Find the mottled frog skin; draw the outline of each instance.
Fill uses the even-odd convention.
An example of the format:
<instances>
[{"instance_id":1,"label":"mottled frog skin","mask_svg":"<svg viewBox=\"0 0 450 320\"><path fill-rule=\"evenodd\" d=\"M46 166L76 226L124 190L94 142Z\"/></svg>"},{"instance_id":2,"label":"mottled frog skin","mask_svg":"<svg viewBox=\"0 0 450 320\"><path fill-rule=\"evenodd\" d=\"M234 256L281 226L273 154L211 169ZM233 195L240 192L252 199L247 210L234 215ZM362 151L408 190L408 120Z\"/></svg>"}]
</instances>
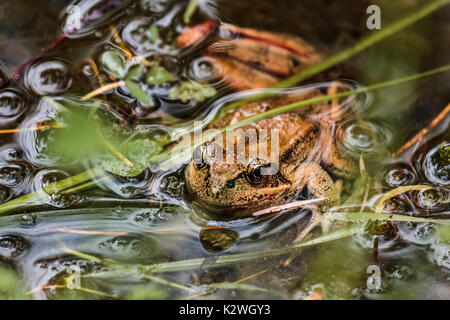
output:
<instances>
[{"instance_id":1,"label":"mottled frog skin","mask_svg":"<svg viewBox=\"0 0 450 320\"><path fill-rule=\"evenodd\" d=\"M186 169L187 188L194 201L199 205L210 210L224 214L245 215L262 208L283 203L291 199L306 187L313 196L319 198L326 198L319 206L320 211L324 211L339 200L339 193L335 184L326 170L330 171L336 176L351 176L355 171L355 165L352 159L341 156L331 135L336 123L328 103L303 108L299 111L286 113L258 121L242 128L243 130L256 129L279 130L279 171L272 175L260 175L261 168L271 163L270 151L265 159L248 159L247 163L216 161L209 161L217 152L225 154L226 148L235 148L242 137L237 137L234 142L220 146L214 142L205 143L196 149L197 157L202 158L200 163L191 162ZM245 118L285 105L320 95L319 91L311 90L300 94L284 95L246 104L210 126L210 128L221 128L240 121ZM246 140L246 156L249 149L261 147L249 145Z\"/></svg>"}]
</instances>

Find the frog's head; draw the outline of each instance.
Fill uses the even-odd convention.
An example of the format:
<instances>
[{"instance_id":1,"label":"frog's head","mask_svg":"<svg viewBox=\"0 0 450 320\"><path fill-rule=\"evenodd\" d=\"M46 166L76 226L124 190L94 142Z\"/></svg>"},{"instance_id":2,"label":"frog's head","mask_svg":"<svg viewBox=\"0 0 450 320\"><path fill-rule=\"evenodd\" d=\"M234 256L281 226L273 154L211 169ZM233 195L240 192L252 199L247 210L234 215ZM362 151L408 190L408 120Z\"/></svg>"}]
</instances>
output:
<instances>
[{"instance_id":1,"label":"frog's head","mask_svg":"<svg viewBox=\"0 0 450 320\"><path fill-rule=\"evenodd\" d=\"M245 215L270 204L280 202L291 189L291 184L278 171L273 174L264 174L265 169L269 168L271 164L266 160L255 158L245 161L226 161L225 153L223 148L214 143L207 143L195 148L193 159L187 167L185 172L187 188L192 200L203 208L219 213Z\"/></svg>"}]
</instances>

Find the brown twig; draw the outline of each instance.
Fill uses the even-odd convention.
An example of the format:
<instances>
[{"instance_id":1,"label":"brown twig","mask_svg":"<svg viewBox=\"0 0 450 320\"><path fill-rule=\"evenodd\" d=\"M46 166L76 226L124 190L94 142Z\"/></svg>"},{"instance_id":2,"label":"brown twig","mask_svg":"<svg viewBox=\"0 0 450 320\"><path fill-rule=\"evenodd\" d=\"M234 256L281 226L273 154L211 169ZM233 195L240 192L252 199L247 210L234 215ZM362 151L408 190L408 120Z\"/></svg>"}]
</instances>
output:
<instances>
[{"instance_id":1,"label":"brown twig","mask_svg":"<svg viewBox=\"0 0 450 320\"><path fill-rule=\"evenodd\" d=\"M395 158L396 157L403 153L407 150L421 142L423 138L436 126L450 113L450 104L448 104L433 120L429 125L421 130L412 138L394 153Z\"/></svg>"},{"instance_id":2,"label":"brown twig","mask_svg":"<svg viewBox=\"0 0 450 320\"><path fill-rule=\"evenodd\" d=\"M96 96L111 90L119 87L125 85L125 82L123 81L119 81L117 82L113 82L96 89L82 97L81 99L82 101L90 99Z\"/></svg>"},{"instance_id":3,"label":"brown twig","mask_svg":"<svg viewBox=\"0 0 450 320\"><path fill-rule=\"evenodd\" d=\"M91 68L94 72L94 74L96 77L98 81L99 86L102 87L104 86L104 83L99 71L99 70L96 64L93 60L89 58L87 61Z\"/></svg>"}]
</instances>

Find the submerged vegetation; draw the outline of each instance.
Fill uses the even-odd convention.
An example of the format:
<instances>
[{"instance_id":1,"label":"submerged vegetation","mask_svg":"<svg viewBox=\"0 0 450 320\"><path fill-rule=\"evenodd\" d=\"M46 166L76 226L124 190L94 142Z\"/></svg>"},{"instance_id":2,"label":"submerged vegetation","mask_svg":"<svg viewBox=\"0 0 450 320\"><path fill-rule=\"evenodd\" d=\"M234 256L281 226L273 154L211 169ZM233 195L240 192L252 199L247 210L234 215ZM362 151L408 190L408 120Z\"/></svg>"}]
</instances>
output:
<instances>
[{"instance_id":1,"label":"submerged vegetation","mask_svg":"<svg viewBox=\"0 0 450 320\"><path fill-rule=\"evenodd\" d=\"M37 57L17 69L9 79L0 75L0 113L8 107L13 119L0 132L7 136L0 150L0 260L16 268L21 275L40 273L38 277L26 276L24 286L19 286L20 277L7 267L0 269L0 297L9 299L38 298L73 299L90 297L112 299L228 298L232 294L244 298L385 298L402 296L396 280L414 281L414 287L426 282L422 271L427 268L441 274L450 269L449 186L450 145L447 141L450 106L441 105L428 123L418 120L418 134L410 139L398 139L392 148L388 124L379 124L364 113L387 89L400 91L403 86L430 81L450 71L448 61L416 72L386 78L382 81L289 104L251 116L220 129L220 133L236 129L257 121L316 104L352 99L357 121L337 128L334 135L344 135L347 143L341 145L358 163L359 176L353 181L339 180L343 200L324 215L332 231L321 235L315 232L302 242L292 244L294 226L307 216L304 194L296 201L250 217L231 219L200 209L185 193L183 169L194 148L214 136L206 135L187 146L177 143L182 135L194 133L194 120L200 120L204 130L213 121L246 103L285 93L287 89L309 80L317 90L333 86L333 82L314 83L315 76L345 63L386 39L408 30L431 15L448 8L449 0L429 1L405 16L357 40L350 46L266 89L256 90L243 94L230 93L224 82L214 76L214 69L202 55L203 46L182 49L177 46L176 37L185 30L205 20L215 19L210 1L76 1L84 15L82 28L68 29ZM366 265L378 264L384 269L383 287L374 290L365 288ZM411 248L409 257L382 255L405 247ZM347 256L358 262L358 266L349 266ZM417 292L403 298L427 296ZM29 110L16 110L26 103ZM20 259L28 259L26 264L19 264ZM429 259L420 267L415 265Z\"/></svg>"}]
</instances>

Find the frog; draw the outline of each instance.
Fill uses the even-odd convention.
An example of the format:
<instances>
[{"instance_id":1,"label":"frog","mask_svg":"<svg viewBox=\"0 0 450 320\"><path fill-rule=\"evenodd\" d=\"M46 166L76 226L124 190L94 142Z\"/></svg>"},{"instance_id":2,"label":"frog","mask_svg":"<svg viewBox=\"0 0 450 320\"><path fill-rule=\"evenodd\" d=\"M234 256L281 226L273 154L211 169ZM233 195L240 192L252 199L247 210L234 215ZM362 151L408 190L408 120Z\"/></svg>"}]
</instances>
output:
<instances>
[{"instance_id":1,"label":"frog","mask_svg":"<svg viewBox=\"0 0 450 320\"><path fill-rule=\"evenodd\" d=\"M187 191L195 204L213 212L229 216L244 217L260 209L286 203L294 199L306 188L313 198L322 199L316 204L305 205L304 208L312 211L311 219L307 226L299 232L296 242L300 241L314 228L320 224L326 228L322 215L340 201L340 185L331 177L342 178L349 178L356 175L356 161L340 150L338 143L334 138L337 123L343 119L348 112L340 110L340 103L326 102L315 105L311 105L296 111L284 113L249 124L241 128L244 133L250 130L268 130L267 141L259 140L250 145L251 141L245 141L246 145L244 161L225 161L225 155L237 146L246 137L236 133L234 141L227 141L222 135L195 148L193 160L185 168L185 175ZM246 118L293 103L321 96L320 90L310 89L293 94L284 94L247 103L208 126L208 129L220 129L234 124ZM278 130L279 149L275 159L270 150L264 154L262 158L252 157L250 149L255 150L270 147L271 130ZM270 174L262 174L262 170L268 167L278 159L278 170ZM329 92L336 90L336 86L331 86Z\"/></svg>"},{"instance_id":2,"label":"frog","mask_svg":"<svg viewBox=\"0 0 450 320\"><path fill-rule=\"evenodd\" d=\"M341 152L338 141L335 140L337 124L347 115L340 107L339 101L334 100L304 107L300 110L279 114L273 117L260 120L240 128L240 134L235 134L232 141L222 135L195 148L193 159L185 168L186 188L193 202L199 206L219 214L236 217L245 217L258 210L286 203L297 197L304 189L319 201L303 206L313 213L308 225L300 230L296 241L300 241L313 229L320 224L327 229L323 214L340 201L340 180L334 181L332 176L340 179L354 176L356 171L355 161ZM270 87L300 71L322 61L323 55L304 39L298 36L241 27L230 24L207 21L183 31L176 40L180 49L207 48L204 54L213 64L213 69L220 69L223 82L235 91L255 90ZM246 118L290 104L323 95L322 91L311 87L304 90L287 92L244 104L208 126L207 129L221 129L234 124ZM260 132L263 128L267 133L266 139L252 140L241 134L249 131ZM240 158L235 161L223 161L243 142L245 147ZM333 82L328 88L328 94L349 89L344 83ZM272 135L276 131L278 140L278 152L271 152ZM213 39L213 44L204 45L208 39ZM271 174L266 174L272 167L277 167ZM268 148L266 153L253 152Z\"/></svg>"}]
</instances>

